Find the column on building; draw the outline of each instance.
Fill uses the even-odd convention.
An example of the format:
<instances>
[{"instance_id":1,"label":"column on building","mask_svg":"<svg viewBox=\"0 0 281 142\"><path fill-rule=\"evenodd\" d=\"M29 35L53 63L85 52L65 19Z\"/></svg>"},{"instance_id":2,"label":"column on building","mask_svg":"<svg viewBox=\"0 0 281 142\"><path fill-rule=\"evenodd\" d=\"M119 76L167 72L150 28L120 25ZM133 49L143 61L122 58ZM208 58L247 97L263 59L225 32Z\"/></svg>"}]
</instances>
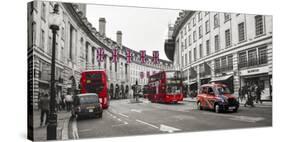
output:
<instances>
[{"instance_id":1,"label":"column on building","mask_svg":"<svg viewBox=\"0 0 281 142\"><path fill-rule=\"evenodd\" d=\"M199 89L201 85L200 76L200 68L199 63L196 67L197 77L196 76L197 84L198 88L197 86L197 92L199 92Z\"/></svg>"},{"instance_id":2,"label":"column on building","mask_svg":"<svg viewBox=\"0 0 281 142\"><path fill-rule=\"evenodd\" d=\"M233 83L234 93L239 93L238 92L240 87L240 77L238 65L238 54L237 52L233 54ZM235 94L237 95L239 94Z\"/></svg>"},{"instance_id":3,"label":"column on building","mask_svg":"<svg viewBox=\"0 0 281 142\"><path fill-rule=\"evenodd\" d=\"M33 80L33 108L35 109L39 109L38 104L40 95L39 97L39 58L38 60L37 56L34 56L32 57L34 61L33 64L33 69L34 73Z\"/></svg>"}]
</instances>

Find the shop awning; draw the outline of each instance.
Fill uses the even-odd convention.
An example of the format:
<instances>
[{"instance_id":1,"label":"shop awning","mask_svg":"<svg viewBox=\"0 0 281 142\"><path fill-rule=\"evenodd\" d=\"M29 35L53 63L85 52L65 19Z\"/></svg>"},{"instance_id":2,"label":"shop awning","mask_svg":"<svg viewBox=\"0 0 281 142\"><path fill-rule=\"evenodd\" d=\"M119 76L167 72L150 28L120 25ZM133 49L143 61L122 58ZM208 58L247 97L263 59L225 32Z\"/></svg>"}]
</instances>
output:
<instances>
[{"instance_id":1,"label":"shop awning","mask_svg":"<svg viewBox=\"0 0 281 142\"><path fill-rule=\"evenodd\" d=\"M210 82L224 81L228 79L234 75L227 75L225 76L217 77L213 78Z\"/></svg>"}]
</instances>

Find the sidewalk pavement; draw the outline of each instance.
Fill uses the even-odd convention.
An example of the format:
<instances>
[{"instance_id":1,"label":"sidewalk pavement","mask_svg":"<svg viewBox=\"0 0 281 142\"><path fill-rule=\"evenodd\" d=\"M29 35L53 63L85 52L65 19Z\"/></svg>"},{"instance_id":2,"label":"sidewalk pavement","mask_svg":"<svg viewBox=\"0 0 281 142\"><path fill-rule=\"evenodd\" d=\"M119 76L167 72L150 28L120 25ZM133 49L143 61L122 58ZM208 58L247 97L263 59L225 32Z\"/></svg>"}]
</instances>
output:
<instances>
[{"instance_id":1,"label":"sidewalk pavement","mask_svg":"<svg viewBox=\"0 0 281 142\"><path fill-rule=\"evenodd\" d=\"M259 106L272 106L272 101L263 101L262 104L258 103L259 104L255 103L255 102L254 100L254 105ZM197 98L196 100L196 97L192 98L191 97L187 97L183 99L183 101L192 102L196 102ZM240 105L244 105L246 101L245 99L241 102L239 99Z\"/></svg>"},{"instance_id":2,"label":"sidewalk pavement","mask_svg":"<svg viewBox=\"0 0 281 142\"><path fill-rule=\"evenodd\" d=\"M57 113L57 119L58 117L57 124L57 140L64 140L68 139L68 126L69 120L71 116L71 113L66 111L61 111ZM37 110L32 111L34 112L34 120L33 124L34 128L34 141L46 141L47 139L47 126L43 125L44 126L40 127L40 114L41 112Z\"/></svg>"}]
</instances>

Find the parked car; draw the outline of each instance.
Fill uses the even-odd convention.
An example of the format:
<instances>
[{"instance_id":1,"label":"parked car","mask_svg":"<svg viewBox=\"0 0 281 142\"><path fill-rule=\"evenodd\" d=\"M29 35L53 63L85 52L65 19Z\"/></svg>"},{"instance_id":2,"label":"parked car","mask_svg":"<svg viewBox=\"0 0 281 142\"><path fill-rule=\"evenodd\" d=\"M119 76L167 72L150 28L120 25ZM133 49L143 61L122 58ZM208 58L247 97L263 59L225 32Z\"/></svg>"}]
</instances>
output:
<instances>
[{"instance_id":1,"label":"parked car","mask_svg":"<svg viewBox=\"0 0 281 142\"><path fill-rule=\"evenodd\" d=\"M103 112L101 103L99 102L99 98L97 94L95 93L88 93L84 94L78 94L76 97L75 95L73 103L74 107L72 109L72 116L76 116L77 118L84 117L93 117L93 116L101 118Z\"/></svg>"},{"instance_id":2,"label":"parked car","mask_svg":"<svg viewBox=\"0 0 281 142\"><path fill-rule=\"evenodd\" d=\"M197 97L197 108L200 110L205 109L209 109L213 110L218 113L222 112L229 111L237 112L239 107L239 103L238 98L231 93L229 89L225 84L216 83L213 83L209 84L205 84L201 86Z\"/></svg>"}]
</instances>

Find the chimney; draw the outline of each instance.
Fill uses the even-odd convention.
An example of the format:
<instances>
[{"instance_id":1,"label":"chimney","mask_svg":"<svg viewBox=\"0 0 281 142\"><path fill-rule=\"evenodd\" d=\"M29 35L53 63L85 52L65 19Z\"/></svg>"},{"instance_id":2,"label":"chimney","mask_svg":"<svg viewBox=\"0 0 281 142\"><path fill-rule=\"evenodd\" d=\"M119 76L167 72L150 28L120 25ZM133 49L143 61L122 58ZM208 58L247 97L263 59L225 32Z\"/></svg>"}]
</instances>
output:
<instances>
[{"instance_id":1,"label":"chimney","mask_svg":"<svg viewBox=\"0 0 281 142\"><path fill-rule=\"evenodd\" d=\"M121 48L122 50L122 32L121 31L117 31L116 36L117 34L116 39L117 43Z\"/></svg>"},{"instance_id":2,"label":"chimney","mask_svg":"<svg viewBox=\"0 0 281 142\"><path fill-rule=\"evenodd\" d=\"M99 31L102 36L105 36L105 26L106 22L105 18L99 18Z\"/></svg>"}]
</instances>

